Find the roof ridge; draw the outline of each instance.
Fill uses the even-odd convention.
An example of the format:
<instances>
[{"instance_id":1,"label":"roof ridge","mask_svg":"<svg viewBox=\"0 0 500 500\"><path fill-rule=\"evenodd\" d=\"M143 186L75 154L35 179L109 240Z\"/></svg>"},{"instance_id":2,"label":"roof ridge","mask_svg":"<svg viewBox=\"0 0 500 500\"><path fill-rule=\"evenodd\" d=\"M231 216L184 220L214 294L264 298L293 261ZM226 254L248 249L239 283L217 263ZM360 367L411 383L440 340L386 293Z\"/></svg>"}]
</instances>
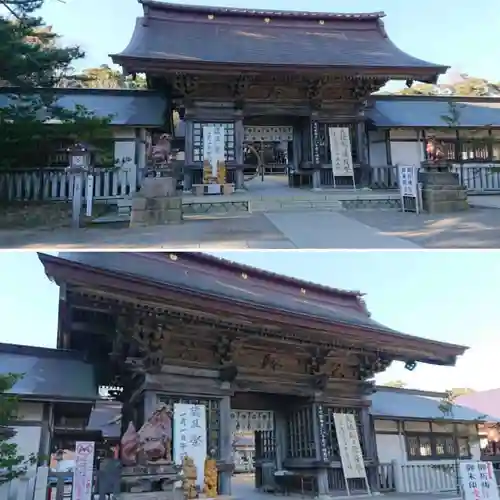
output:
<instances>
[{"instance_id":1,"label":"roof ridge","mask_svg":"<svg viewBox=\"0 0 500 500\"><path fill-rule=\"evenodd\" d=\"M306 287L321 292L334 293L339 295L343 295L347 297L361 299L365 294L359 291L341 289L290 276L259 268L253 266L203 252L182 252L183 255L188 255L196 260L203 260L230 267L236 267L242 270L252 272L252 274L265 278L283 281L288 284L298 285L302 287Z\"/></svg>"},{"instance_id":2,"label":"roof ridge","mask_svg":"<svg viewBox=\"0 0 500 500\"><path fill-rule=\"evenodd\" d=\"M381 11L361 13L316 12L310 11L279 10L255 9L236 7L193 5L179 4L154 0L138 0L145 7L149 7L154 9L205 13L226 14L245 15L249 17L260 16L273 16L291 18L329 18L347 20L375 20L386 16L385 12Z\"/></svg>"}]
</instances>

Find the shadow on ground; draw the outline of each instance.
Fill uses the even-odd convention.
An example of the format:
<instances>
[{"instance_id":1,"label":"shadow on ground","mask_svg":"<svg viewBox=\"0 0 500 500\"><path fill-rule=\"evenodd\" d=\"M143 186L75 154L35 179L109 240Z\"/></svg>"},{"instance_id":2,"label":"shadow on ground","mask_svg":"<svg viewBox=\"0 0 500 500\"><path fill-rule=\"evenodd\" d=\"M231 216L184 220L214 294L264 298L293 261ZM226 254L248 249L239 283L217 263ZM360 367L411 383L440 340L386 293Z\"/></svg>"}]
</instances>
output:
<instances>
[{"instance_id":1,"label":"shadow on ground","mask_svg":"<svg viewBox=\"0 0 500 500\"><path fill-rule=\"evenodd\" d=\"M425 214L417 215L413 213L370 211L364 212L360 211L344 212L345 215L378 230L380 234L392 236L409 240L423 248L434 249L500 249L500 210L491 208L473 208L466 212L450 214L431 215Z\"/></svg>"},{"instance_id":2,"label":"shadow on ground","mask_svg":"<svg viewBox=\"0 0 500 500\"><path fill-rule=\"evenodd\" d=\"M179 249L214 248L238 249L243 248L294 248L291 243L263 214L244 217L188 221L181 225L145 227L141 228L115 227L108 225L74 230L66 228L54 230L8 230L0 231L0 248L40 249L45 248L81 249L98 248L148 248L152 249L173 248Z\"/></svg>"}]
</instances>

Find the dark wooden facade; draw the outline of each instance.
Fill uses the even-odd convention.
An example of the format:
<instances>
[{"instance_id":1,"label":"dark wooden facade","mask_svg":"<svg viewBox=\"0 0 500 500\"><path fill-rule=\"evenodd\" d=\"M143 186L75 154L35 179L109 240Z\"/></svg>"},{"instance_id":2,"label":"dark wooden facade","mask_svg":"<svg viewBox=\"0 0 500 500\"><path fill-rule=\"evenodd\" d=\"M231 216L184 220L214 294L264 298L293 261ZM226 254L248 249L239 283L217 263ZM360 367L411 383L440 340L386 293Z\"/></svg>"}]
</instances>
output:
<instances>
[{"instance_id":1,"label":"dark wooden facade","mask_svg":"<svg viewBox=\"0 0 500 500\"><path fill-rule=\"evenodd\" d=\"M185 122L185 173L201 171L202 124L223 123L226 129L226 159L229 169L234 172L237 186L242 182L245 144L272 142L265 132L268 128L292 127L293 132L285 147L287 168L290 173L306 174L313 187L333 183L328 142L328 126L349 126L358 183L369 178L367 144L364 110L368 96L382 87L390 79L417 80L433 82L448 68L416 59L397 49L388 38L382 22L383 13L351 14L269 11L179 5L143 0L144 16L138 19L130 44L122 53L112 55L113 61L121 65L127 73L146 73L150 87L164 90L171 108L179 109ZM267 139L254 141L245 130L259 128L258 136L264 135ZM185 175L188 185L193 176Z\"/></svg>"},{"instance_id":2,"label":"dark wooden facade","mask_svg":"<svg viewBox=\"0 0 500 500\"><path fill-rule=\"evenodd\" d=\"M229 493L232 463L231 409L274 411L274 428L256 434L257 481L266 482L265 471L281 468L308 472L316 477L319 494L337 488L341 478L340 461L333 417L333 412L350 412L356 415L368 470L377 463L376 443L366 397L373 389L371 378L388 367L393 360L451 365L466 348L400 334L371 320L359 293L342 291L262 271L201 254L179 253L76 253L58 257L40 255L45 271L61 288L58 347L82 351L96 364L100 385L123 387L124 423L131 419L140 424L159 402L197 402L207 407L208 445L218 459L220 473L220 493Z\"/></svg>"}]
</instances>

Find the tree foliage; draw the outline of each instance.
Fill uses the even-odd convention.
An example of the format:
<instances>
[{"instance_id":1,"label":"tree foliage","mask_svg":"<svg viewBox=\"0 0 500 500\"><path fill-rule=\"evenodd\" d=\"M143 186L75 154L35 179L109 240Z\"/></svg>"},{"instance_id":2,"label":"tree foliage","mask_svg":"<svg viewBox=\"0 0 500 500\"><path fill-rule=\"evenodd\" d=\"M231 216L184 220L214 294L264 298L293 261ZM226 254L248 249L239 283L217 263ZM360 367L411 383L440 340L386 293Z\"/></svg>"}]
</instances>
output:
<instances>
[{"instance_id":1,"label":"tree foliage","mask_svg":"<svg viewBox=\"0 0 500 500\"><path fill-rule=\"evenodd\" d=\"M146 77L143 75L138 75L134 78L131 76L126 76L119 71L113 69L107 65L104 64L96 68L86 68L81 74L77 76L77 81L85 88L125 89L143 89L147 88Z\"/></svg>"},{"instance_id":2,"label":"tree foliage","mask_svg":"<svg viewBox=\"0 0 500 500\"><path fill-rule=\"evenodd\" d=\"M403 388L407 386L407 383L401 380L392 380L394 381L390 381L384 384L387 387L399 388Z\"/></svg>"},{"instance_id":3,"label":"tree foliage","mask_svg":"<svg viewBox=\"0 0 500 500\"><path fill-rule=\"evenodd\" d=\"M438 84L434 85L417 83L408 88L396 92L396 94L403 95L426 95L430 96L439 95L450 95L470 97L500 96L500 82L494 83L482 78L474 77L465 74L461 74L456 80L448 84Z\"/></svg>"},{"instance_id":4,"label":"tree foliage","mask_svg":"<svg viewBox=\"0 0 500 500\"><path fill-rule=\"evenodd\" d=\"M63 81L69 78L72 72L72 62L85 54L77 47L62 47L57 36L35 12L43 5L44 0L0 0L7 10L7 14L0 15L0 84L9 96L8 103L0 107L0 167L42 167L39 163L54 146L55 142L61 138L92 142L97 139L111 138L109 127L111 117L98 118L95 113L79 106L74 109L64 109L58 104L56 88Z\"/></svg>"},{"instance_id":5,"label":"tree foliage","mask_svg":"<svg viewBox=\"0 0 500 500\"><path fill-rule=\"evenodd\" d=\"M6 375L0 375L0 485L4 483L12 480L26 472L28 466L34 463L36 459L34 455L27 457L20 454L17 444L12 439L16 433L14 429L10 426L12 421L17 417L18 407L18 402L17 398L9 393L10 390L21 377L23 376L11 373Z\"/></svg>"}]
</instances>

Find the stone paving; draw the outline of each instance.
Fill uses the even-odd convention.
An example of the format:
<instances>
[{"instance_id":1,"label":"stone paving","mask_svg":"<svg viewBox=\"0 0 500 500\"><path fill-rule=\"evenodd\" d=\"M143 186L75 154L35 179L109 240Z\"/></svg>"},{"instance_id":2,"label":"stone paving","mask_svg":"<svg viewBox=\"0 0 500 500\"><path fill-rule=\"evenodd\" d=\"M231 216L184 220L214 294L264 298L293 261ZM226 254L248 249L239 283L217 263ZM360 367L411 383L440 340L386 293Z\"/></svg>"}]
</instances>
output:
<instances>
[{"instance_id":1,"label":"stone paving","mask_svg":"<svg viewBox=\"0 0 500 500\"><path fill-rule=\"evenodd\" d=\"M155 226L140 228L132 228L106 225L76 230L67 229L38 231L0 231L0 248L40 249L45 248L70 249L89 249L93 248L112 249L148 248L155 249L201 249L205 248L228 249L261 248L294 248L293 244L262 214L235 218L224 218L188 221L178 226Z\"/></svg>"},{"instance_id":2,"label":"stone paving","mask_svg":"<svg viewBox=\"0 0 500 500\"><path fill-rule=\"evenodd\" d=\"M42 230L0 230L0 249L94 249L130 249L137 248L160 249L367 249L500 249L500 209L491 208L473 208L467 212L436 215L405 213L392 210L357 210L337 212L314 211L261 213L225 217L190 220L181 225L159 226L129 229L126 225L119 226L102 225L78 230L66 229Z\"/></svg>"},{"instance_id":3,"label":"stone paving","mask_svg":"<svg viewBox=\"0 0 500 500\"><path fill-rule=\"evenodd\" d=\"M304 496L297 494L285 496L268 493L262 493L254 489L254 476L250 474L239 474L233 476L232 483L232 499L237 500L295 500L303 498L312 498L309 496ZM424 493L412 494L394 493L389 493L381 494L375 493L373 497L383 500L458 500L456 493L440 493L422 494ZM371 498L367 495L352 495L352 498L357 498L362 499ZM347 495L331 497L332 498L349 498Z\"/></svg>"},{"instance_id":4,"label":"stone paving","mask_svg":"<svg viewBox=\"0 0 500 500\"><path fill-rule=\"evenodd\" d=\"M423 214L405 213L394 211L377 212L373 211L354 211L347 213L350 218L370 227L382 237L393 237L406 240L422 248L431 249L500 249L500 210L496 208L473 208L468 211L459 213L434 215Z\"/></svg>"}]
</instances>

